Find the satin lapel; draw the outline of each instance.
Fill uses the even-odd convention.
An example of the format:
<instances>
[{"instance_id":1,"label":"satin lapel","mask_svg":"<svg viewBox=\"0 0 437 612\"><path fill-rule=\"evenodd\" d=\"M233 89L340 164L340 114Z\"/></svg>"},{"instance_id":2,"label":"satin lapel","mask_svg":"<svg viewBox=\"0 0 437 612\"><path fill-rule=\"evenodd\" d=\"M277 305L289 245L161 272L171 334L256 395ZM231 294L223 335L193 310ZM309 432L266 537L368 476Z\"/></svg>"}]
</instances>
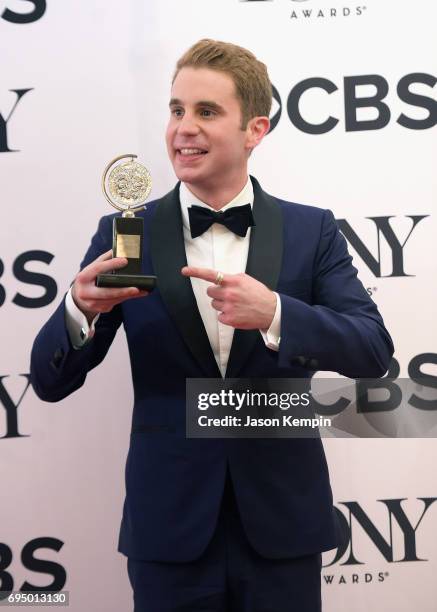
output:
<instances>
[{"instance_id":1,"label":"satin lapel","mask_svg":"<svg viewBox=\"0 0 437 612\"><path fill-rule=\"evenodd\" d=\"M186 344L207 377L216 378L221 377L197 304L192 288L190 279L181 275L180 271L183 266L187 265L184 243L182 221L179 198L179 184L175 189L164 197L157 205L150 231L151 256L157 280L157 285L164 303L172 319L176 324Z\"/></svg>"},{"instance_id":2,"label":"satin lapel","mask_svg":"<svg viewBox=\"0 0 437 612\"><path fill-rule=\"evenodd\" d=\"M282 264L283 240L283 223L282 214L279 204L270 196L263 191L255 178L251 177L254 190L254 198L253 213L256 225L252 228L246 269L246 273L263 283L272 290L276 288ZM234 335L225 377L234 378L238 377L241 370L256 342L260 336L259 330L240 330L236 329Z\"/></svg>"}]
</instances>

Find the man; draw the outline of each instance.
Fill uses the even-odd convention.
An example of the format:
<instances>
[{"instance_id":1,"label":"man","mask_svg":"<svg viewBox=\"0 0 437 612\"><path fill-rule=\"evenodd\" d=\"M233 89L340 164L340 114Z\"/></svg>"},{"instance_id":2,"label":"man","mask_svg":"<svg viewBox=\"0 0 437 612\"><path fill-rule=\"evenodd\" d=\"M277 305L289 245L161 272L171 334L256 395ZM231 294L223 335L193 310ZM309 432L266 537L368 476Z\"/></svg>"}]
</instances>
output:
<instances>
[{"instance_id":1,"label":"man","mask_svg":"<svg viewBox=\"0 0 437 612\"><path fill-rule=\"evenodd\" d=\"M250 154L268 132L272 89L265 66L244 48L205 39L190 48L178 62L172 86L169 122L166 137L169 156L180 183L166 196L148 205L145 212L144 273L158 275L158 287L148 295L134 288L116 290L94 287L97 274L124 267L126 260L111 257L112 217L103 217L70 292L37 337L32 354L32 383L40 398L57 402L83 384L88 371L103 359L121 322L125 328L129 347L135 395L131 441L126 470L126 495L118 549L128 557L129 576L134 590L135 611L317 612L320 608L320 553L339 544L323 447L319 439L187 439L185 435L185 379L205 377L289 378L311 376L315 370L333 370L350 377L378 377L386 372L394 348L377 310L359 281L331 212L278 200L263 191L256 180L248 177L247 164Z\"/></svg>"}]
</instances>

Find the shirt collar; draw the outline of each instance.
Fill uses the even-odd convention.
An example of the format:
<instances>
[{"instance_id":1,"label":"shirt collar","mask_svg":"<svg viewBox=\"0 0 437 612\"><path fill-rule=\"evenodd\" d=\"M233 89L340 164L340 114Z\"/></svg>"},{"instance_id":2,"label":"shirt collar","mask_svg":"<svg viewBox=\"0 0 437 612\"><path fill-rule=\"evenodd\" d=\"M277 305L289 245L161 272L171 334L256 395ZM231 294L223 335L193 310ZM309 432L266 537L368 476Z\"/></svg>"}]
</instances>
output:
<instances>
[{"instance_id":1,"label":"shirt collar","mask_svg":"<svg viewBox=\"0 0 437 612\"><path fill-rule=\"evenodd\" d=\"M213 208L196 197L188 188L185 183L181 182L179 189L179 195L182 215L183 225L186 229L190 228L188 212L188 208L193 205L197 205L214 210ZM224 211L232 207L244 205L249 203L253 207L254 196L252 183L249 177L248 178L247 183L240 192L233 199L219 210Z\"/></svg>"}]
</instances>

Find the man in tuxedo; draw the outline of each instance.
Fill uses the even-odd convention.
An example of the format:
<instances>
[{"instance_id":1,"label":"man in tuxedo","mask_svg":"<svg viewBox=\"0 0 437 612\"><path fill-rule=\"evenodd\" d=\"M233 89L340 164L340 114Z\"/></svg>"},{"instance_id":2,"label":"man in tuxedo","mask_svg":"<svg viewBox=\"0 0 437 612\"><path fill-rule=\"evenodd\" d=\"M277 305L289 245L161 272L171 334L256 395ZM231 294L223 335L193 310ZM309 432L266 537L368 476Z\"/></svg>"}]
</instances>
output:
<instances>
[{"instance_id":1,"label":"man in tuxedo","mask_svg":"<svg viewBox=\"0 0 437 612\"><path fill-rule=\"evenodd\" d=\"M134 592L135 612L219 612L316 612L321 610L320 553L340 543L325 457L320 439L187 439L185 433L185 386L187 378L306 378L318 370L336 371L351 378L383 376L387 369L394 348L376 307L357 278L345 242L330 211L286 202L266 194L247 171L248 157L268 132L272 92L266 68L246 49L227 43L203 39L188 50L178 62L172 86L166 142L170 159L180 182L169 194L149 204L142 214L145 228L143 256L144 273L158 275L157 288L148 295L136 289L105 289L95 287L96 275L124 267L127 259L111 257L112 215L102 218L71 290L36 338L32 353L31 374L35 392L46 401L58 401L83 385L88 371L103 359L120 324L124 325L129 348L135 396L130 447L126 469L126 495L118 549L128 557L128 572Z\"/></svg>"}]
</instances>

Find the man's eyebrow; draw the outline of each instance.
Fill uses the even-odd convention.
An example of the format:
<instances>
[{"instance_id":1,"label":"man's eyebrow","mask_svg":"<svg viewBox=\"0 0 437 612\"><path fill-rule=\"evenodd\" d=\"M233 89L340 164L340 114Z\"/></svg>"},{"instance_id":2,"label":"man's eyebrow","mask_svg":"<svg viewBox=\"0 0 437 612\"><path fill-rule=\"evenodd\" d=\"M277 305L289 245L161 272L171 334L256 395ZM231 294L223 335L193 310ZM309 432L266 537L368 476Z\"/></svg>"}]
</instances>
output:
<instances>
[{"instance_id":1,"label":"man's eyebrow","mask_svg":"<svg viewBox=\"0 0 437 612\"><path fill-rule=\"evenodd\" d=\"M214 109L218 111L224 111L223 107L219 104L213 101L209 100L201 100L197 102L196 101L196 106L199 107L208 107ZM176 98L171 98L169 104L170 107L175 106L183 106L183 103L180 99Z\"/></svg>"},{"instance_id":2,"label":"man's eyebrow","mask_svg":"<svg viewBox=\"0 0 437 612\"><path fill-rule=\"evenodd\" d=\"M198 102L197 101L196 106L201 107L207 107L212 108L218 111L224 111L223 107L219 104L213 101L207 100L202 100Z\"/></svg>"}]
</instances>

